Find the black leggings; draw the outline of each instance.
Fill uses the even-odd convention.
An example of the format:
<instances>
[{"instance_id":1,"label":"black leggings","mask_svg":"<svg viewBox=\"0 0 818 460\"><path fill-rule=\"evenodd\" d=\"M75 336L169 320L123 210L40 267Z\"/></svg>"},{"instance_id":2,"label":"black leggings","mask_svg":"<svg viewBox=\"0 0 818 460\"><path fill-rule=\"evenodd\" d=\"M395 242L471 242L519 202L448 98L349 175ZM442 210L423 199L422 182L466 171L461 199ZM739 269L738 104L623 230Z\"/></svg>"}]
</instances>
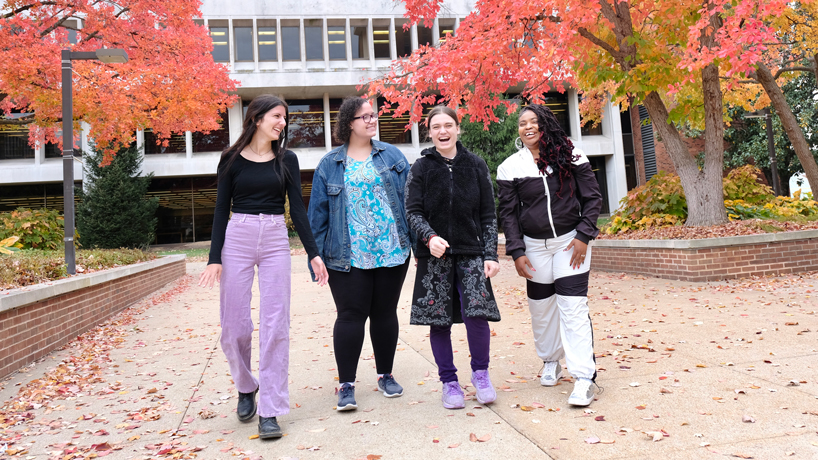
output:
<instances>
[{"instance_id":1,"label":"black leggings","mask_svg":"<svg viewBox=\"0 0 818 460\"><path fill-rule=\"evenodd\" d=\"M399 331L399 326L396 312L402 286L409 264L409 258L401 266L370 269L360 269L352 267L349 272L329 270L329 284L337 309L337 317L334 328L334 350L339 376L339 383L355 382L357 367L364 340L366 319L370 319L370 335L378 374L391 374Z\"/></svg>"}]
</instances>

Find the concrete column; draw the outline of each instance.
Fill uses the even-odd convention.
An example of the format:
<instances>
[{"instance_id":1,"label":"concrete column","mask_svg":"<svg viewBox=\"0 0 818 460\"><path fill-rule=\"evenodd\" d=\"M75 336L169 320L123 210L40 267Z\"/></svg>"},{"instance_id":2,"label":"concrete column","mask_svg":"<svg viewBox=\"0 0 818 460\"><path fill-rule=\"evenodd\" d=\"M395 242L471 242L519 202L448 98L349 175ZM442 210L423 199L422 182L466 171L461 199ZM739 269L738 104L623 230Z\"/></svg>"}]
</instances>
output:
<instances>
[{"instance_id":1,"label":"concrete column","mask_svg":"<svg viewBox=\"0 0 818 460\"><path fill-rule=\"evenodd\" d=\"M417 25L412 25L410 29L411 34L411 39L412 51L416 50L419 46L419 41L418 36Z\"/></svg>"},{"instance_id":2,"label":"concrete column","mask_svg":"<svg viewBox=\"0 0 818 460\"><path fill-rule=\"evenodd\" d=\"M229 70L232 71L235 69L235 46L233 26L233 22L232 18L228 18L228 35L229 57Z\"/></svg>"},{"instance_id":3,"label":"concrete column","mask_svg":"<svg viewBox=\"0 0 818 460\"><path fill-rule=\"evenodd\" d=\"M137 149L139 149L142 153L144 157L145 141L144 130L137 130L136 135L136 143Z\"/></svg>"},{"instance_id":4,"label":"concrete column","mask_svg":"<svg viewBox=\"0 0 818 460\"><path fill-rule=\"evenodd\" d=\"M192 159L193 155L192 134L192 132L188 131L185 132L186 146L186 158L188 159Z\"/></svg>"},{"instance_id":5,"label":"concrete column","mask_svg":"<svg viewBox=\"0 0 818 460\"><path fill-rule=\"evenodd\" d=\"M432 31L433 37L433 44L435 47L439 46L439 23L438 18L435 18L433 24Z\"/></svg>"},{"instance_id":6,"label":"concrete column","mask_svg":"<svg viewBox=\"0 0 818 460\"><path fill-rule=\"evenodd\" d=\"M419 134L419 124L417 123L413 123L412 126L411 130L411 134L412 144L415 149L419 149L420 145Z\"/></svg>"},{"instance_id":7,"label":"concrete column","mask_svg":"<svg viewBox=\"0 0 818 460\"><path fill-rule=\"evenodd\" d=\"M373 111L377 116L378 112L377 98L369 99L373 109ZM376 134L374 138L374 139L378 140L381 138L379 137L380 131L380 126L379 122L376 126ZM371 25L371 21L370 19L370 23Z\"/></svg>"},{"instance_id":8,"label":"concrete column","mask_svg":"<svg viewBox=\"0 0 818 460\"><path fill-rule=\"evenodd\" d=\"M397 59L396 39L395 26L395 19L393 16L390 20L389 30L390 50L390 56L393 61Z\"/></svg>"},{"instance_id":9,"label":"concrete column","mask_svg":"<svg viewBox=\"0 0 818 460\"><path fill-rule=\"evenodd\" d=\"M345 41L346 55L348 68L352 68L352 60L351 35L350 19L346 17L345 22Z\"/></svg>"},{"instance_id":10,"label":"concrete column","mask_svg":"<svg viewBox=\"0 0 818 460\"><path fill-rule=\"evenodd\" d=\"M242 101L239 99L233 106L228 108L228 118L229 140L231 145L237 141L241 133L243 122L242 105Z\"/></svg>"},{"instance_id":11,"label":"concrete column","mask_svg":"<svg viewBox=\"0 0 818 460\"><path fill-rule=\"evenodd\" d=\"M306 57L306 49L305 28L304 19L300 17L299 22L299 29L300 49L302 70L307 70Z\"/></svg>"},{"instance_id":12,"label":"concrete column","mask_svg":"<svg viewBox=\"0 0 818 460\"><path fill-rule=\"evenodd\" d=\"M332 148L332 138L330 112L330 107L329 94L325 92L323 95L324 121L324 131L325 137L326 151L329 152Z\"/></svg>"},{"instance_id":13,"label":"concrete column","mask_svg":"<svg viewBox=\"0 0 818 460\"><path fill-rule=\"evenodd\" d=\"M34 164L38 166L44 161L45 157L45 140L38 144L37 148L34 149Z\"/></svg>"},{"instance_id":14,"label":"concrete column","mask_svg":"<svg viewBox=\"0 0 818 460\"><path fill-rule=\"evenodd\" d=\"M323 53L325 66L325 70L328 71L330 70L329 57L328 28L327 19L322 17L322 31L323 29L322 43Z\"/></svg>"},{"instance_id":15,"label":"concrete column","mask_svg":"<svg viewBox=\"0 0 818 460\"><path fill-rule=\"evenodd\" d=\"M614 154L606 159L606 175L608 178L609 209L613 212L618 206L620 200L627 195L627 183L621 122L619 115L619 106L615 105L608 101L605 106L602 123L603 129L603 133L606 137L610 137L613 142Z\"/></svg>"},{"instance_id":16,"label":"concrete column","mask_svg":"<svg viewBox=\"0 0 818 460\"><path fill-rule=\"evenodd\" d=\"M278 70L283 68L282 46L282 42L281 35L282 37L281 26L281 20L278 18L276 18L276 42L277 52Z\"/></svg>"},{"instance_id":17,"label":"concrete column","mask_svg":"<svg viewBox=\"0 0 818 460\"><path fill-rule=\"evenodd\" d=\"M259 71L259 67L258 44L258 36L257 19L255 16L253 19L253 37L252 41L254 61L254 69L257 73ZM278 37L276 35L276 41L278 41Z\"/></svg>"},{"instance_id":18,"label":"concrete column","mask_svg":"<svg viewBox=\"0 0 818 460\"><path fill-rule=\"evenodd\" d=\"M374 50L374 43L373 22L371 17L367 21L367 27L368 47L370 58L370 68L374 69L376 67L375 63Z\"/></svg>"},{"instance_id":19,"label":"concrete column","mask_svg":"<svg viewBox=\"0 0 818 460\"><path fill-rule=\"evenodd\" d=\"M578 93L575 88L570 88L567 90L568 98L568 106L569 124L571 132L571 139L581 144L582 139L581 130L581 123L579 109L578 107L579 103Z\"/></svg>"}]
</instances>

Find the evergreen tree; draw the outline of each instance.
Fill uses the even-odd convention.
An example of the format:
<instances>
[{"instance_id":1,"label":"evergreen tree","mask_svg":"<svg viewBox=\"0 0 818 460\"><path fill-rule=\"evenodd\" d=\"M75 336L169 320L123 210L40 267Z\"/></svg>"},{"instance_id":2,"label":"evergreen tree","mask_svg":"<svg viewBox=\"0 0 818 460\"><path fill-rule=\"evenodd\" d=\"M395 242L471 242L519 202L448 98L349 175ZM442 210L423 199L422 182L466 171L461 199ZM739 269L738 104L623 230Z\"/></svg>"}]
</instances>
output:
<instances>
[{"instance_id":1,"label":"evergreen tree","mask_svg":"<svg viewBox=\"0 0 818 460\"><path fill-rule=\"evenodd\" d=\"M158 206L158 198L148 198L146 194L153 174L141 177L142 153L135 147L121 149L108 165L102 167L103 153L98 150L85 154L85 190L78 190L81 201L77 209L77 226L83 246L91 248L132 248L145 247L152 242L157 223L156 213Z\"/></svg>"},{"instance_id":2,"label":"evergreen tree","mask_svg":"<svg viewBox=\"0 0 818 460\"><path fill-rule=\"evenodd\" d=\"M485 160L491 173L492 179L496 180L497 167L508 157L519 150L515 145L515 141L518 136L517 122L519 114L519 110L510 115L506 113L505 107L500 106L493 111L500 121L488 124L488 129L485 128L483 122L472 122L469 116L465 116L461 122L459 140L468 150Z\"/></svg>"}]
</instances>

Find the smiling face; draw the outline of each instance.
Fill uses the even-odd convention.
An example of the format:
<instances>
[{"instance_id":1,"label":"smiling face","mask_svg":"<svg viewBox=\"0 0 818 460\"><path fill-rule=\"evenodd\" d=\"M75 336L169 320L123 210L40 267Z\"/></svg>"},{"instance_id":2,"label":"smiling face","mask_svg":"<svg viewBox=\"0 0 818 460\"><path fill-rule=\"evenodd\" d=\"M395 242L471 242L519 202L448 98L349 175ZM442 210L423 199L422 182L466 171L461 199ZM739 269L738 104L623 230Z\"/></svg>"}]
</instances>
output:
<instances>
[{"instance_id":1,"label":"smiling face","mask_svg":"<svg viewBox=\"0 0 818 460\"><path fill-rule=\"evenodd\" d=\"M272 141L278 140L286 126L286 110L284 106L277 106L265 113L261 120L257 124L257 135L260 134Z\"/></svg>"},{"instance_id":2,"label":"smiling face","mask_svg":"<svg viewBox=\"0 0 818 460\"><path fill-rule=\"evenodd\" d=\"M355 116L356 117L351 124L351 137L357 137L368 140L374 137L377 133L377 120L376 115L370 103L366 102L356 111ZM363 117L369 118L369 122L364 121Z\"/></svg>"},{"instance_id":3,"label":"smiling face","mask_svg":"<svg viewBox=\"0 0 818 460\"><path fill-rule=\"evenodd\" d=\"M429 121L429 134L438 152L444 155L450 154L456 152L456 144L460 130L459 126L454 118L444 113L436 114Z\"/></svg>"},{"instance_id":4,"label":"smiling face","mask_svg":"<svg viewBox=\"0 0 818 460\"><path fill-rule=\"evenodd\" d=\"M532 152L539 150L540 131L537 116L532 110L524 110L520 115L518 125L518 134L525 146L529 148Z\"/></svg>"}]
</instances>

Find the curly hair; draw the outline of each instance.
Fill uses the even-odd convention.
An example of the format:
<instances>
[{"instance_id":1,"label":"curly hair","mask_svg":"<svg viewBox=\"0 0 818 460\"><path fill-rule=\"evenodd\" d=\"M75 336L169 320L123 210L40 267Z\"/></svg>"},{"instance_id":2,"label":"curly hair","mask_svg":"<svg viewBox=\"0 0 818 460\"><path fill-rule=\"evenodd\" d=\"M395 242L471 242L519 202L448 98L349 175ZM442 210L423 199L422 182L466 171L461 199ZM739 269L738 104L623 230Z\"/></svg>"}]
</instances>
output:
<instances>
[{"instance_id":1,"label":"curly hair","mask_svg":"<svg viewBox=\"0 0 818 460\"><path fill-rule=\"evenodd\" d=\"M368 100L358 96L351 96L344 99L338 111L335 125L333 128L333 135L337 142L348 143L352 132L351 125L357 112Z\"/></svg>"},{"instance_id":2,"label":"curly hair","mask_svg":"<svg viewBox=\"0 0 818 460\"><path fill-rule=\"evenodd\" d=\"M564 182L572 179L571 164L580 157L573 154L574 145L567 135L550 109L542 105L532 104L523 108L520 112L520 116L526 111L532 111L537 118L540 135L539 144L539 157L537 161L538 169L543 175L547 175L547 167L551 166L553 174L557 174L559 179L561 189ZM571 194L573 195L573 186L571 182Z\"/></svg>"}]
</instances>

